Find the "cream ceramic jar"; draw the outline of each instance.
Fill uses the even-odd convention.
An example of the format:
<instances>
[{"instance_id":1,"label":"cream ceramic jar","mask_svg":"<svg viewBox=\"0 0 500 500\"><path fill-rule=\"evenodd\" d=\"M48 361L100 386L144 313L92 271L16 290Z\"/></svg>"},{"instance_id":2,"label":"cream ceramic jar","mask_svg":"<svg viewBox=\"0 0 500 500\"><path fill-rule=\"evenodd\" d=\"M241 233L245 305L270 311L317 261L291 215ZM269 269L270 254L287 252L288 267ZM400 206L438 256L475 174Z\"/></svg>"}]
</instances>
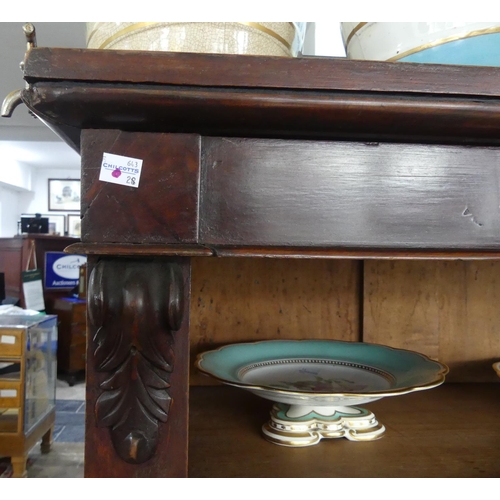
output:
<instances>
[{"instance_id":1,"label":"cream ceramic jar","mask_svg":"<svg viewBox=\"0 0 500 500\"><path fill-rule=\"evenodd\" d=\"M342 22L341 27L341 32L348 59L355 59L431 63L500 66L500 23L470 22L380 22L376 23Z\"/></svg>"},{"instance_id":2,"label":"cream ceramic jar","mask_svg":"<svg viewBox=\"0 0 500 500\"><path fill-rule=\"evenodd\" d=\"M302 48L305 33L306 23L298 22L234 22L228 23L182 22L130 22L126 23L100 22L89 22L87 26L87 48L96 49L138 50L185 52L263 55L291 57L296 56Z\"/></svg>"}]
</instances>

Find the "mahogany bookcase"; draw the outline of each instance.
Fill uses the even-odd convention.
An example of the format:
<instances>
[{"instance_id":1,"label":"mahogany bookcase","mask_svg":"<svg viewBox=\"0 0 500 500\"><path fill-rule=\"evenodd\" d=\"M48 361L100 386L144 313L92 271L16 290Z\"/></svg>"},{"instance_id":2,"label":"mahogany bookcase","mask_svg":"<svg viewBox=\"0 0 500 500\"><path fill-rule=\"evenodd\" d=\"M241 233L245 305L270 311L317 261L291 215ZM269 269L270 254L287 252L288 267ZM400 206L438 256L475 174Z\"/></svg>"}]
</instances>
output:
<instances>
[{"instance_id":1,"label":"mahogany bookcase","mask_svg":"<svg viewBox=\"0 0 500 500\"><path fill-rule=\"evenodd\" d=\"M245 418L259 417L265 407L232 389L189 388L190 263L192 258L254 257L297 259L499 259L500 247L500 68L390 63L313 57L287 58L176 53L31 48L25 59L23 100L30 110L82 155L82 241L66 250L89 255L86 446L86 477L180 477L188 475L405 475L398 468L401 447L414 445L412 474L421 475L499 474L498 420L496 387L471 391L454 387L439 395L415 394L419 406L436 408L427 426L394 400L386 404L396 414L389 423L405 418L414 435L362 445L338 442L293 454L263 441ZM143 160L138 187L99 181L104 153ZM469 424L475 443L466 449L470 461L456 462ZM438 452L433 446L438 436L448 436ZM463 419L456 417L464 406L470 409Z\"/></svg>"}]
</instances>

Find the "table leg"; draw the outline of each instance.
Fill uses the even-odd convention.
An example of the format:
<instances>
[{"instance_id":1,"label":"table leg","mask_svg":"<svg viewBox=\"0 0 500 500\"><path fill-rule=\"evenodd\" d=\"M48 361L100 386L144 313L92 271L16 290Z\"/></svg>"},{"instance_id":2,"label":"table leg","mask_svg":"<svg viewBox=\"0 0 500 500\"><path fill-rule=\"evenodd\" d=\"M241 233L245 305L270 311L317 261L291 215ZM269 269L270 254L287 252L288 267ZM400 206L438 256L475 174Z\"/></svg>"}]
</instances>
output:
<instances>
[{"instance_id":1,"label":"table leg","mask_svg":"<svg viewBox=\"0 0 500 500\"><path fill-rule=\"evenodd\" d=\"M85 477L182 477L187 476L189 324L190 259L102 257L89 259L88 312L87 393Z\"/></svg>"},{"instance_id":2,"label":"table leg","mask_svg":"<svg viewBox=\"0 0 500 500\"><path fill-rule=\"evenodd\" d=\"M11 457L11 462L13 470L13 476L11 477L18 478L27 478L27 473L26 466L28 455L21 455L19 456L15 456Z\"/></svg>"},{"instance_id":3,"label":"table leg","mask_svg":"<svg viewBox=\"0 0 500 500\"><path fill-rule=\"evenodd\" d=\"M42 436L41 447L41 453L44 454L49 453L53 442L53 431L54 427L53 426Z\"/></svg>"}]
</instances>

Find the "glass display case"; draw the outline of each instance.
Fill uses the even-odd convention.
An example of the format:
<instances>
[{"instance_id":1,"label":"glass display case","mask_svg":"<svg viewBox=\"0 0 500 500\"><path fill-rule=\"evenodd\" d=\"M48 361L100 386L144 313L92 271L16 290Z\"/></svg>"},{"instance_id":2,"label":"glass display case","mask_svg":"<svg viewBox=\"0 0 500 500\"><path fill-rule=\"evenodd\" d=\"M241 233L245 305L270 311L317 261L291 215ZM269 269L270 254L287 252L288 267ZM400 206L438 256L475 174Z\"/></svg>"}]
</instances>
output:
<instances>
[{"instance_id":1,"label":"glass display case","mask_svg":"<svg viewBox=\"0 0 500 500\"><path fill-rule=\"evenodd\" d=\"M10 456L13 467L13 475L19 477L26 476L26 459L29 451L42 437L42 452L49 452L52 436L52 431L55 419L55 391L57 367L57 316L40 314L35 316L10 315L0 316L0 455Z\"/></svg>"}]
</instances>

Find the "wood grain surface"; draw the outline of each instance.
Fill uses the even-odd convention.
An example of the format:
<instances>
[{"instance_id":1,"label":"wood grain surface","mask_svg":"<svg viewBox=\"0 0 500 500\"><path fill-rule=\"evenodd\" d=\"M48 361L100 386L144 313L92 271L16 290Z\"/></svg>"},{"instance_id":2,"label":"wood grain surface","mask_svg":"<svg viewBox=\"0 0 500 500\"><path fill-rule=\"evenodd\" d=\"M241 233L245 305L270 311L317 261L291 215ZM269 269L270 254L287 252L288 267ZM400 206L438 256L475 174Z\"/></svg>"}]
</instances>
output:
<instances>
[{"instance_id":1,"label":"wood grain surface","mask_svg":"<svg viewBox=\"0 0 500 500\"><path fill-rule=\"evenodd\" d=\"M253 92L223 87L210 88L165 86L161 87L122 85L112 87L98 82L73 83L70 87L64 82L38 82L23 91L23 98L30 110L51 127L65 140L78 150L80 142L78 135L79 129L117 129L140 132L177 133L193 133L210 136L328 139L441 143L446 144L499 144L499 99L462 97L409 95L346 93L342 91L286 90L257 89Z\"/></svg>"},{"instance_id":2,"label":"wood grain surface","mask_svg":"<svg viewBox=\"0 0 500 500\"><path fill-rule=\"evenodd\" d=\"M212 380L202 375L194 368L193 363L198 353L227 343L276 339L305 339L326 338L355 341L360 340L360 308L361 264L355 261L309 260L300 261L268 259L232 258L192 258L192 275L190 332L191 354L191 384L213 384Z\"/></svg>"},{"instance_id":3,"label":"wood grain surface","mask_svg":"<svg viewBox=\"0 0 500 500\"><path fill-rule=\"evenodd\" d=\"M200 210L200 242L207 245L317 247L408 250L415 249L481 250L498 248L500 244L500 150L493 148L405 144L210 138L204 138Z\"/></svg>"},{"instance_id":4,"label":"wood grain surface","mask_svg":"<svg viewBox=\"0 0 500 500\"><path fill-rule=\"evenodd\" d=\"M82 134L82 202L81 206L82 234L82 242L101 243L190 244L197 242L198 220L199 161L199 137L194 135L136 134L113 130L84 130ZM136 187L100 181L99 177L104 153L108 153L143 160L141 174Z\"/></svg>"},{"instance_id":5,"label":"wood grain surface","mask_svg":"<svg viewBox=\"0 0 500 500\"><path fill-rule=\"evenodd\" d=\"M22 99L33 112L75 149L80 148L79 129L119 129L128 131L194 133L208 135L250 137L332 138L377 141L437 142L471 144L499 144L500 72L498 68L358 61L341 58L290 58L157 52L43 48L29 50L25 64L24 76L29 85L22 93Z\"/></svg>"},{"instance_id":6,"label":"wood grain surface","mask_svg":"<svg viewBox=\"0 0 500 500\"><path fill-rule=\"evenodd\" d=\"M188 412L190 259L175 258L137 259L88 257L89 293L87 367L85 459L85 477L185 477L187 472ZM172 266L179 267L184 285L180 287L172 285ZM124 446L140 459L136 463L124 461ZM161 408L169 401L167 415L161 415ZM122 437L120 433L122 427L130 427L130 432ZM94 279L102 280L102 290L95 286ZM152 457L148 452L145 462L139 454L153 450Z\"/></svg>"},{"instance_id":7,"label":"wood grain surface","mask_svg":"<svg viewBox=\"0 0 500 500\"><path fill-rule=\"evenodd\" d=\"M154 245L150 244L122 244L82 243L80 242L69 246L64 249L66 253L74 254L95 255L143 256L177 256L181 257L202 256L212 256L214 252L207 248L196 245L172 245L168 246L158 244Z\"/></svg>"},{"instance_id":8,"label":"wood grain surface","mask_svg":"<svg viewBox=\"0 0 500 500\"><path fill-rule=\"evenodd\" d=\"M366 406L387 429L381 440L369 442L351 442L344 438L323 440L317 445L300 449L286 448L269 443L262 436L261 427L268 419L272 403L240 389L231 387L191 388L190 420L189 477L246 478L373 478L451 478L500 477L500 461L498 420L500 401L497 384L446 384L435 389L379 400Z\"/></svg>"},{"instance_id":9,"label":"wood grain surface","mask_svg":"<svg viewBox=\"0 0 500 500\"><path fill-rule=\"evenodd\" d=\"M365 260L370 259L393 260L500 260L500 248L487 250L476 250L472 248L467 250L455 250L451 249L443 250L411 249L406 250L389 248L385 249L336 248L307 247L232 247L218 246L212 248L212 253L219 257L256 257L296 259L346 259ZM74 253L78 253L76 249L81 248L81 253L87 253L88 249L92 252L92 247L72 245L75 249ZM176 249L170 249L172 253Z\"/></svg>"},{"instance_id":10,"label":"wood grain surface","mask_svg":"<svg viewBox=\"0 0 500 500\"><path fill-rule=\"evenodd\" d=\"M25 62L24 73L25 79L30 83L43 80L65 80L144 84L162 84L207 87L211 86L257 88L333 89L347 91L367 91L442 94L451 95L500 96L500 69L493 67L480 67L349 60L345 58L326 58L310 57L288 58L244 55L177 53L146 51L74 49L38 47L31 50Z\"/></svg>"},{"instance_id":11,"label":"wood grain surface","mask_svg":"<svg viewBox=\"0 0 500 500\"><path fill-rule=\"evenodd\" d=\"M498 378L492 369L492 363L500 359L500 310L498 306L500 298L500 263L483 261L455 262L390 262L373 260L365 262L363 322L363 340L418 351L449 365L448 381L473 382L497 382Z\"/></svg>"}]
</instances>

